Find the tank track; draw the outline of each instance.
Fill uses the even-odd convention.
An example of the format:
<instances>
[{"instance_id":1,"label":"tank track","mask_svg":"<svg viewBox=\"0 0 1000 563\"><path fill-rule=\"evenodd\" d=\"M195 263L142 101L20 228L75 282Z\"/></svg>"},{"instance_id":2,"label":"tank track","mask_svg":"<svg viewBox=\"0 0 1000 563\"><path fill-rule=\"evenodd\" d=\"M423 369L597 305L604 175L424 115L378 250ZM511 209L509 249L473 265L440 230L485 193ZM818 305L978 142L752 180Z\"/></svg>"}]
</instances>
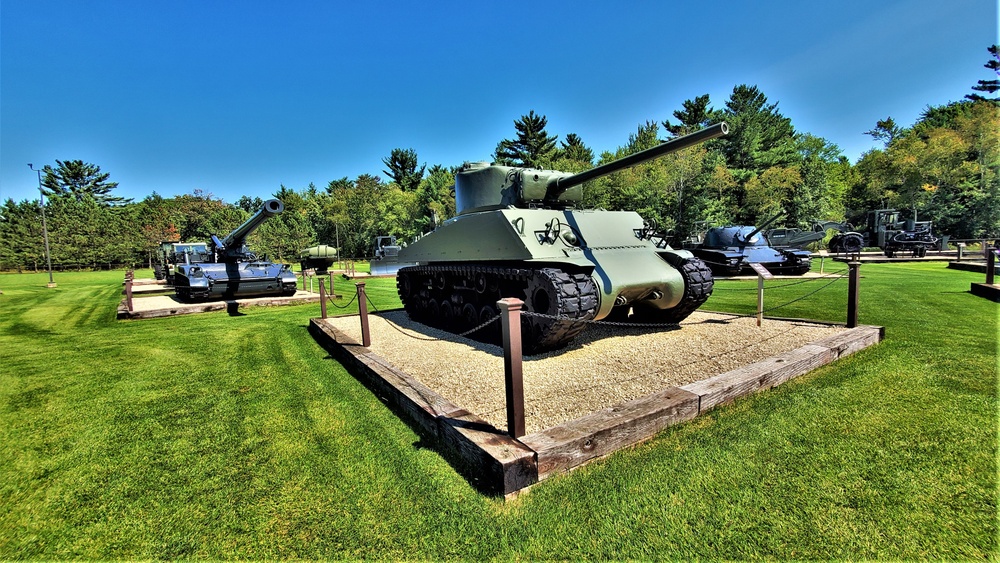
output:
<instances>
[{"instance_id":1,"label":"tank track","mask_svg":"<svg viewBox=\"0 0 1000 563\"><path fill-rule=\"evenodd\" d=\"M700 258L687 258L675 265L684 279L685 287L681 302L676 306L669 309L657 309L637 306L633 308L633 319L638 322L659 323L680 323L707 301L714 289L714 280L711 269Z\"/></svg>"},{"instance_id":2,"label":"tank track","mask_svg":"<svg viewBox=\"0 0 1000 563\"><path fill-rule=\"evenodd\" d=\"M397 288L405 310L412 320L455 333L463 333L500 314L496 301L504 297L515 297L524 300L523 310L548 315L544 317L525 315L521 316L522 344L525 355L563 348L587 326L575 319L590 320L595 316L598 303L597 288L588 273L574 273L551 267L535 269L470 264L448 265L413 266L401 268L397 275ZM500 345L502 337L499 322L467 335L477 340Z\"/></svg>"}]
</instances>

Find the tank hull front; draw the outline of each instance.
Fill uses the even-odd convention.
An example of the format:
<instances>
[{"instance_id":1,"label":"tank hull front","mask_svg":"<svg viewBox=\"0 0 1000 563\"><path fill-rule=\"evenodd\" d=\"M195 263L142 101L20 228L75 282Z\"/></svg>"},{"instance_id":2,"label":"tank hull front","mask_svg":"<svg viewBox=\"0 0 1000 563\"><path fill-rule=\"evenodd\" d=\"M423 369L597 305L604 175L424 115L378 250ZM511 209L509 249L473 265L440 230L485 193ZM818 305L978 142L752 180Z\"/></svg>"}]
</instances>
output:
<instances>
[{"instance_id":1,"label":"tank hull front","mask_svg":"<svg viewBox=\"0 0 1000 563\"><path fill-rule=\"evenodd\" d=\"M209 263L179 266L175 275L175 292L178 297L185 300L203 300L251 297L293 295L297 287L297 278L288 265L265 262Z\"/></svg>"}]
</instances>

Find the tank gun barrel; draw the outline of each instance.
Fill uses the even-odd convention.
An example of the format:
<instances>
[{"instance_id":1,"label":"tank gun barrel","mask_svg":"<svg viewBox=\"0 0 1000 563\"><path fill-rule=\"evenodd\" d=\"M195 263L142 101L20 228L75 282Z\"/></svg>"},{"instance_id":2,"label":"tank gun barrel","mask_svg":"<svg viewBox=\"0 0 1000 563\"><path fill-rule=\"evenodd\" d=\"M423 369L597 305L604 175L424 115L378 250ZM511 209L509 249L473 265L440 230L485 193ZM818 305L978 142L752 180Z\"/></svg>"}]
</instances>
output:
<instances>
[{"instance_id":1,"label":"tank gun barrel","mask_svg":"<svg viewBox=\"0 0 1000 563\"><path fill-rule=\"evenodd\" d=\"M263 203L262 208L240 225L220 240L213 234L212 239L217 248L217 252L222 251L228 256L232 256L239 251L245 242L247 237L252 233L265 221L271 217L283 213L284 205L279 199L269 199Z\"/></svg>"},{"instance_id":2,"label":"tank gun barrel","mask_svg":"<svg viewBox=\"0 0 1000 563\"><path fill-rule=\"evenodd\" d=\"M557 198L568 189L592 180L664 155L728 134L728 126L724 121L690 134L667 141L653 147L580 173L555 179L554 183L549 187L549 193L547 199L553 200Z\"/></svg>"},{"instance_id":3,"label":"tank gun barrel","mask_svg":"<svg viewBox=\"0 0 1000 563\"><path fill-rule=\"evenodd\" d=\"M777 220L785 215L786 211L782 210L773 216L767 219L761 224L758 226L745 237L745 240L749 240L763 230L768 227Z\"/></svg>"}]
</instances>

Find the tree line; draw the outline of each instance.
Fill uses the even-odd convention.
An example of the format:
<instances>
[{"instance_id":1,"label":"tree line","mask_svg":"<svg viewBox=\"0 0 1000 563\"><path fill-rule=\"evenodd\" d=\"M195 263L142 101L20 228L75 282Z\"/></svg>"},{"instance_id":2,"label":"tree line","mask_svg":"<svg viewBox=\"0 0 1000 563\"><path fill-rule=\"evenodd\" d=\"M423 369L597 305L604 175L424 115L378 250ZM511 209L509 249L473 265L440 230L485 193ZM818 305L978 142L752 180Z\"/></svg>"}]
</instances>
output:
<instances>
[{"instance_id":1,"label":"tree line","mask_svg":"<svg viewBox=\"0 0 1000 563\"><path fill-rule=\"evenodd\" d=\"M796 128L755 85L738 84L721 107L715 108L707 94L688 99L667 119L645 121L620 147L597 154L575 133L558 136L547 131L547 118L531 110L514 121L514 137L499 141L492 157L496 164L581 172L721 121L728 122L731 134L589 182L584 187L584 207L636 211L666 232L683 239L706 225L754 224L782 211L784 226L808 228L816 221L860 221L869 209L895 208L934 222L935 232L957 238L1000 237L1000 98L983 96L1000 90L997 80L980 81L963 101L927 108L913 126L901 127L889 116L866 133L882 146L868 150L853 166L835 143ZM207 241L211 234L226 234L263 206L261 199L244 196L231 204L202 191L170 197L152 194L137 202L112 195L117 185L98 166L77 160L56 161L56 166L43 166L42 189L48 199L44 207L53 265L148 265L161 241ZM454 175L461 166L421 165L414 149L395 148L383 160L385 181L378 173L334 179L321 188L313 184L298 190L282 186L272 195L284 202L285 212L263 223L247 242L258 253L278 261L296 261L299 251L316 244L338 245L344 257L370 257L375 235L394 235L405 242L455 215ZM40 200L5 201L0 209L0 268L7 270L38 270L45 264ZM991 46L987 68L996 71L1000 62L997 46Z\"/></svg>"}]
</instances>

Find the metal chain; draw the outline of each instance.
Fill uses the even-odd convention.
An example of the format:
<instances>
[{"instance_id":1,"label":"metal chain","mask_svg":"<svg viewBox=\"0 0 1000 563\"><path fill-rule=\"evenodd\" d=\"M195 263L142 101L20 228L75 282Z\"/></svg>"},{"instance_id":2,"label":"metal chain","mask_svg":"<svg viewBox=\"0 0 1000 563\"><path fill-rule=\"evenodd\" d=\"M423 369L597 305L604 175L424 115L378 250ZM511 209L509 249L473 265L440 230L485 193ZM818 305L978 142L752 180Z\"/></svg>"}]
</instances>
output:
<instances>
[{"instance_id":1,"label":"metal chain","mask_svg":"<svg viewBox=\"0 0 1000 563\"><path fill-rule=\"evenodd\" d=\"M593 325L632 328L678 328L680 323L641 323L587 319L578 319L522 310L521 314L526 316L544 318L557 321L570 321ZM828 287L843 278L837 276L828 283L811 292L787 302L762 310L761 314L771 312L803 300ZM496 315L478 325L461 333L455 333L455 336L464 337L483 329L493 323L500 320L500 316ZM428 337L422 337L407 333L399 326L383 317L389 325L402 334L414 339L425 341L439 341L444 339ZM747 314L721 312L717 313L735 318L749 318L756 317L758 313ZM837 275L837 273L832 273L825 276L795 282L776 287L783 287L823 279ZM382 313L368 296L366 291L366 300L376 313ZM339 308L345 308L352 304L357 295L346 305Z\"/></svg>"},{"instance_id":2,"label":"metal chain","mask_svg":"<svg viewBox=\"0 0 1000 563\"><path fill-rule=\"evenodd\" d=\"M328 297L327 299L331 305L335 307L340 309L344 309L348 307L356 300L357 296L356 292L355 294L349 302L344 305L338 305Z\"/></svg>"},{"instance_id":3,"label":"metal chain","mask_svg":"<svg viewBox=\"0 0 1000 563\"><path fill-rule=\"evenodd\" d=\"M799 280L781 285L765 286L765 289L777 289L825 279L836 276L839 278L843 272L847 272L847 269L844 269L822 275L817 277ZM712 289L715 291L757 291L757 287L747 288L725 288L716 286Z\"/></svg>"},{"instance_id":4,"label":"metal chain","mask_svg":"<svg viewBox=\"0 0 1000 563\"><path fill-rule=\"evenodd\" d=\"M440 341L444 339L417 336L406 332L400 327L386 318L382 317L389 325L400 333L417 340L428 341ZM455 336L464 337L484 328L492 323L500 320L500 316L498 315L485 321L479 325L464 332L455 334ZM366 291L366 300L377 314L381 312L368 296Z\"/></svg>"},{"instance_id":5,"label":"metal chain","mask_svg":"<svg viewBox=\"0 0 1000 563\"><path fill-rule=\"evenodd\" d=\"M679 323L632 323L628 322L599 320L564 317L522 310L521 314L525 316L545 318L558 321L568 321L605 326L611 326L631 328L674 328L679 326Z\"/></svg>"},{"instance_id":6,"label":"metal chain","mask_svg":"<svg viewBox=\"0 0 1000 563\"><path fill-rule=\"evenodd\" d=\"M782 304L761 310L761 314L770 312L792 304L802 300L813 295L844 278L835 278L826 284L809 293ZM758 313L756 312L749 314L743 314L722 312L722 314L734 317L756 317Z\"/></svg>"}]
</instances>

